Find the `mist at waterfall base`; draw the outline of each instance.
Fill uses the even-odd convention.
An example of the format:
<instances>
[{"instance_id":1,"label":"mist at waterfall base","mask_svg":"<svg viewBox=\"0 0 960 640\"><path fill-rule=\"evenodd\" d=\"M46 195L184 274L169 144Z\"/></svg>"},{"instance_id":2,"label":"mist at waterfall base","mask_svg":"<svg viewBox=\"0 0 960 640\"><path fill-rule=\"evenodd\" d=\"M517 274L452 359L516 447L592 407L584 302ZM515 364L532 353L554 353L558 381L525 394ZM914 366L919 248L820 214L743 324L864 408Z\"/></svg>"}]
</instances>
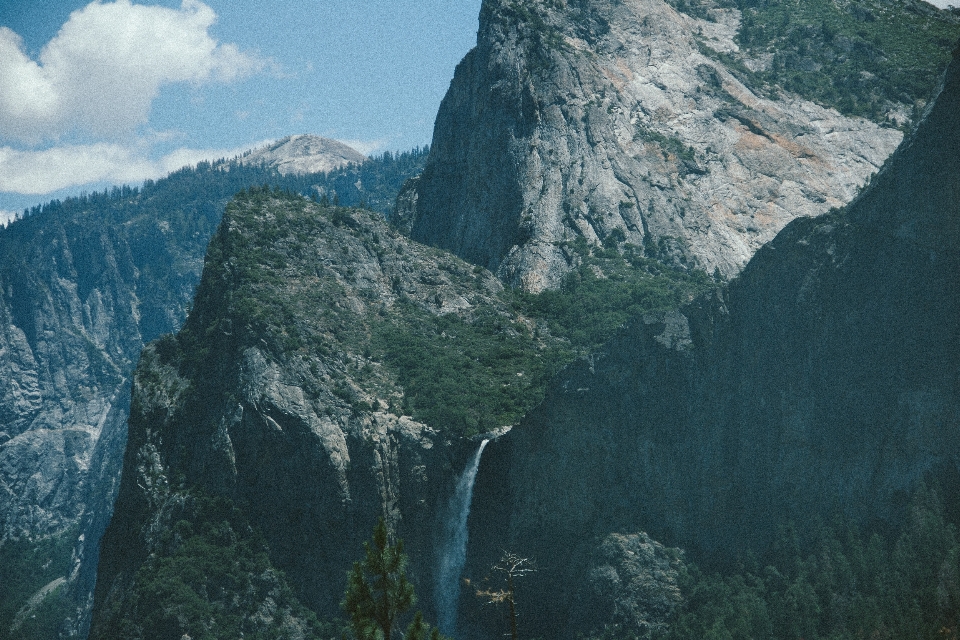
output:
<instances>
[{"instance_id":1,"label":"mist at waterfall base","mask_svg":"<svg viewBox=\"0 0 960 640\"><path fill-rule=\"evenodd\" d=\"M489 440L485 439L481 443L470 462L458 479L445 515L439 549L439 559L436 577L435 601L438 618L438 626L442 634L449 636L456 632L458 603L460 592L460 577L465 563L468 534L467 521L469 515L475 481L483 451Z\"/></svg>"}]
</instances>

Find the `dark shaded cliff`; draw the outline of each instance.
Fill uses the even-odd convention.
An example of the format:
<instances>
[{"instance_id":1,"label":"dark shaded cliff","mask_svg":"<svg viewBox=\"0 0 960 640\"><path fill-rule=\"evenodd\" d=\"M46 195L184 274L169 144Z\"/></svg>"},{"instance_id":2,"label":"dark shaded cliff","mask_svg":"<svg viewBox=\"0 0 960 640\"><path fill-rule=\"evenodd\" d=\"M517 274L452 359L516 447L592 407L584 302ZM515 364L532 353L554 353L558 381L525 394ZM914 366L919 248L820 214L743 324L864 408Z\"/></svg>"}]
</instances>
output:
<instances>
[{"instance_id":1,"label":"dark shaded cliff","mask_svg":"<svg viewBox=\"0 0 960 640\"><path fill-rule=\"evenodd\" d=\"M899 528L906 495L924 478L939 481L955 501L960 469L960 65L956 58L945 76L942 92L913 137L897 151L864 194L845 210L793 222L755 256L730 287L668 315L638 319L599 353L564 372L543 403L510 434L489 446L478 475L471 529L473 548L469 569L479 578L504 547L538 560L542 569L522 587L528 630L563 638L605 621L580 605L582 580L594 549L608 534L646 531L663 542L684 546L697 556L732 559L744 551L766 551L779 525L791 520L801 527L839 512L865 527Z\"/></svg>"}]
</instances>

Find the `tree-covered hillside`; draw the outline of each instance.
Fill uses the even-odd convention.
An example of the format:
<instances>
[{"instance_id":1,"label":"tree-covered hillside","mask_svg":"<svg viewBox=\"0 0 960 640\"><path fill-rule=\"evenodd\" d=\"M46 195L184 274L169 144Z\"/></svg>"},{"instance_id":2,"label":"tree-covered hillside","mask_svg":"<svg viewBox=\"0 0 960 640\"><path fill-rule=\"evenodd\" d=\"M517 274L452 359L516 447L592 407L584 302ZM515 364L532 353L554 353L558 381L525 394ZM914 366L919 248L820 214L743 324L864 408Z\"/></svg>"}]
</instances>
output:
<instances>
[{"instance_id":1,"label":"tree-covered hillside","mask_svg":"<svg viewBox=\"0 0 960 640\"><path fill-rule=\"evenodd\" d=\"M252 599L239 602L213 578L192 575L190 566L224 563L239 569L228 579L243 586L268 569L244 545L217 544L215 540L165 541L163 531L181 527L165 507L153 514L151 505L192 501L196 491L230 497L264 540L272 566L283 571L296 600L324 619L337 614L343 585L330 576L342 576L352 559L351 542L358 532L351 524L378 512L383 493L370 489L383 478L364 461L381 433L395 443L376 455L382 460L398 445L398 508L408 524L419 589L429 592L434 537L420 525L433 517L450 474L449 458L465 446L469 437L518 423L541 399L556 370L606 340L631 315L677 306L714 282L643 260L633 247L624 257L612 246L602 250L578 246L584 264L562 290L539 296L507 290L489 271L404 237L373 212L318 203L280 189L254 188L241 191L226 207L223 220L210 243L191 315L177 335L166 335L145 350L134 383L127 464L158 434L159 463L149 484L162 492L141 502L142 483L127 476L106 541L97 598L103 603L92 637L113 639L123 627L150 632L143 620L164 618L164 610L187 611L172 632L196 636L219 614L234 629L253 628L264 592L243 587ZM225 470L210 462L226 451L208 429L227 421L232 462ZM329 457L332 434L340 434L348 455ZM155 576L158 570L180 584L177 589L162 589ZM282 386L299 398L293 404L275 395ZM404 434L422 432L407 454ZM322 470L345 460L342 476ZM243 411L239 421L223 420L239 405ZM337 496L350 495L349 512ZM279 429L266 434L260 427L275 424ZM413 467L404 466L414 453L419 462ZM158 524L140 527L156 515Z\"/></svg>"},{"instance_id":2,"label":"tree-covered hillside","mask_svg":"<svg viewBox=\"0 0 960 640\"><path fill-rule=\"evenodd\" d=\"M193 167L185 167L160 180L147 180L140 188L124 186L71 198L62 201L56 200L24 210L21 219L43 213L62 215L79 213L96 218L112 211L115 221L119 212L156 213L158 206L164 209L176 209L181 206L209 218L210 211L217 221L226 200L239 191L250 186L269 185L310 196L326 194L331 201L335 196L342 206L363 206L390 216L400 188L407 179L421 172L430 148L426 146L403 152L385 152L360 165L351 164L326 173L294 174L283 175L274 168L240 163L223 159L212 162L201 162Z\"/></svg>"},{"instance_id":3,"label":"tree-covered hillside","mask_svg":"<svg viewBox=\"0 0 960 640\"><path fill-rule=\"evenodd\" d=\"M880 123L902 124L908 119L916 121L950 59L950 52L960 39L960 11L940 10L919 0L685 0L669 0L676 8L691 15L710 20L717 19L711 8L736 8L742 13L737 40L741 50L737 55L712 53L721 58L751 87L763 87L771 93L784 89L849 115L864 117Z\"/></svg>"}]
</instances>

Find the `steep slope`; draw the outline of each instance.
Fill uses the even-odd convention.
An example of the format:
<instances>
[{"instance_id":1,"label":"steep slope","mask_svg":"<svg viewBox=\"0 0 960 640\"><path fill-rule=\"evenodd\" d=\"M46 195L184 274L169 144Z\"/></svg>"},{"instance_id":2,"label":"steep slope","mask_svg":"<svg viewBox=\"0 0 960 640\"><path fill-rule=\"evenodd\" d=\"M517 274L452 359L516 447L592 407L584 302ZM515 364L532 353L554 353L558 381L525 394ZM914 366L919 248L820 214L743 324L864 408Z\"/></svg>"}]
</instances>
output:
<instances>
[{"instance_id":1,"label":"steep slope","mask_svg":"<svg viewBox=\"0 0 960 640\"><path fill-rule=\"evenodd\" d=\"M799 5L789 0L719 0L715 3L670 0L670 4L686 13L711 20L710 5L741 10L741 23L736 40L741 49L726 58L736 74L752 86L761 87L768 92L779 87L851 116L865 117L879 123L917 121L931 98L941 73L949 61L951 48L960 34L960 13L956 9L940 10L922 0L862 0L838 2L831 0L810 0Z\"/></svg>"},{"instance_id":2,"label":"steep slope","mask_svg":"<svg viewBox=\"0 0 960 640\"><path fill-rule=\"evenodd\" d=\"M345 143L317 136L300 134L286 137L269 145L251 151L240 158L241 163L245 164L274 167L283 175L292 174L326 173L349 164L362 164L368 158Z\"/></svg>"},{"instance_id":3,"label":"steep slope","mask_svg":"<svg viewBox=\"0 0 960 640\"><path fill-rule=\"evenodd\" d=\"M608 240L642 246L649 257L733 276L755 252L793 218L818 215L849 202L901 141L901 131L861 118L849 117L770 84L780 76L749 72L740 49L741 10L698 1L682 4L699 18L678 11L662 0L538 0L534 2L487 0L482 5L477 45L460 64L438 115L430 157L422 177L404 191L400 215L418 240L440 246L496 272L506 282L532 292L555 287L580 258L570 243L581 236L593 245ZM856 101L862 88L840 86L831 95ZM859 74L858 56L834 56L837 66L849 58ZM751 12L751 34L765 25ZM888 104L892 118L904 105Z\"/></svg>"},{"instance_id":4,"label":"steep slope","mask_svg":"<svg viewBox=\"0 0 960 640\"><path fill-rule=\"evenodd\" d=\"M0 281L4 295L0 299L0 368L3 372L0 396L0 518L4 554L11 549L28 558L22 547L30 540L43 548L47 540L59 540L55 556L38 557L34 566L5 562L0 572L7 583L9 571L40 579L48 562L61 567L60 553L66 553L66 573L48 579L71 579L52 599L61 598L67 609L61 614L82 617L94 583L97 544L112 511L126 436L130 376L142 343L181 324L200 271L203 244L215 226L217 213L213 201L208 209L185 200L168 200L169 209L160 208L148 189L142 197L127 190L47 207L46 212L21 220L0 232ZM6 637L13 614L47 582L35 582L32 577L3 592L1 634ZM21 629L12 637L27 637ZM204 197L217 198L213 189ZM66 598L67 589L77 590Z\"/></svg>"},{"instance_id":5,"label":"steep slope","mask_svg":"<svg viewBox=\"0 0 960 640\"><path fill-rule=\"evenodd\" d=\"M530 408L555 366L557 341L534 332L512 307L501 283L490 274L444 252L409 241L371 212L321 206L300 197L255 189L232 201L211 244L191 316L178 336L167 336L145 349L134 383L129 440L115 516L104 538L91 637L115 638L120 629L138 629L148 637L157 632L142 622L189 603L189 598L166 604L151 596L155 563L173 562L188 544L176 536L178 520L200 500L230 500L253 530L264 536L271 563L285 573L291 590L301 602L322 616L338 615L346 572L379 515L405 540L421 601L429 604L437 517L452 489L456 469L476 445L463 436L511 423ZM233 594L209 595L217 580L191 586L218 609L230 610ZM207 619L185 615L177 624L175 636L200 634ZM254 625L266 594L235 613L240 625Z\"/></svg>"},{"instance_id":6,"label":"steep slope","mask_svg":"<svg viewBox=\"0 0 960 640\"><path fill-rule=\"evenodd\" d=\"M529 624L549 637L566 637L606 621L580 606L580 584L595 545L608 534L645 530L660 539L719 559L768 548L778 526L792 519L800 528L839 512L863 526L899 527L906 495L924 478L938 480L955 502L960 473L960 195L960 61L955 59L945 78L942 93L912 139L904 144L858 199L845 210L793 222L756 255L729 287L668 315L638 319L597 355L566 370L543 402L520 426L488 448L477 482L471 539L477 541L471 569L481 576L503 547L537 558L542 568L523 593Z\"/></svg>"},{"instance_id":7,"label":"steep slope","mask_svg":"<svg viewBox=\"0 0 960 640\"><path fill-rule=\"evenodd\" d=\"M45 600L61 599L69 610L74 631L82 634L92 601L99 539L111 515L123 458L132 371L145 342L180 328L199 279L204 252L229 197L244 187L269 183L306 193L335 192L346 205L363 200L388 209L401 183L421 167L422 152L384 156L331 173L282 176L274 169L221 162L185 169L136 190L126 187L38 207L0 232L0 484L0 576L10 588L0 591L0 637L6 637L10 623L34 594L57 579L70 578L66 586ZM56 552L35 554L28 549L44 550L52 545ZM31 637L24 628L12 637ZM43 567L58 567L53 576ZM361 176L367 187L357 187Z\"/></svg>"}]
</instances>

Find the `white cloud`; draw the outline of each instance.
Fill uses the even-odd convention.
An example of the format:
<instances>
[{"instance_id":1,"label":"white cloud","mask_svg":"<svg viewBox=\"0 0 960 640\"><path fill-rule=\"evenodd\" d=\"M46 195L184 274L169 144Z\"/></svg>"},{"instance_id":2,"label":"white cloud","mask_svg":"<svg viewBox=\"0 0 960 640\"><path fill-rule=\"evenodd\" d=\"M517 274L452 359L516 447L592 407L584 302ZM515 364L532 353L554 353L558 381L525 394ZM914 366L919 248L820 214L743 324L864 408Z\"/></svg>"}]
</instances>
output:
<instances>
[{"instance_id":1,"label":"white cloud","mask_svg":"<svg viewBox=\"0 0 960 640\"><path fill-rule=\"evenodd\" d=\"M207 33L217 17L212 9L198 0L183 0L180 9L131 4L130 0L119 0L107 3L95 2L74 13L34 61L25 54L22 39L10 29L0 26L0 139L32 144L57 138L68 131L77 130L108 138L129 132L147 120L151 105L162 85L181 82L231 81L262 69L266 62L241 52L235 45L218 43Z\"/></svg>"},{"instance_id":2,"label":"white cloud","mask_svg":"<svg viewBox=\"0 0 960 640\"><path fill-rule=\"evenodd\" d=\"M132 147L106 142L87 145L66 145L40 151L23 151L8 147L0 147L0 192L10 192L28 195L40 195L67 188L98 182L137 184L146 179L158 179L184 166L193 165L203 160L229 159L240 155L247 150L272 141L260 141L240 148L228 149L201 149L181 148L171 152L156 160L150 160L146 147Z\"/></svg>"},{"instance_id":3,"label":"white cloud","mask_svg":"<svg viewBox=\"0 0 960 640\"><path fill-rule=\"evenodd\" d=\"M929 3L940 8L944 8L960 6L960 0L925 0Z\"/></svg>"},{"instance_id":4,"label":"white cloud","mask_svg":"<svg viewBox=\"0 0 960 640\"><path fill-rule=\"evenodd\" d=\"M105 180L121 172L120 181L137 180L146 170L143 162L136 162L132 154L123 146L107 143L89 145L65 146L37 152L17 150L9 147L0 148L0 191L13 192L24 194L43 194L70 186Z\"/></svg>"},{"instance_id":5,"label":"white cloud","mask_svg":"<svg viewBox=\"0 0 960 640\"><path fill-rule=\"evenodd\" d=\"M0 210L0 226L6 227L17 215L17 213L12 211Z\"/></svg>"}]
</instances>

